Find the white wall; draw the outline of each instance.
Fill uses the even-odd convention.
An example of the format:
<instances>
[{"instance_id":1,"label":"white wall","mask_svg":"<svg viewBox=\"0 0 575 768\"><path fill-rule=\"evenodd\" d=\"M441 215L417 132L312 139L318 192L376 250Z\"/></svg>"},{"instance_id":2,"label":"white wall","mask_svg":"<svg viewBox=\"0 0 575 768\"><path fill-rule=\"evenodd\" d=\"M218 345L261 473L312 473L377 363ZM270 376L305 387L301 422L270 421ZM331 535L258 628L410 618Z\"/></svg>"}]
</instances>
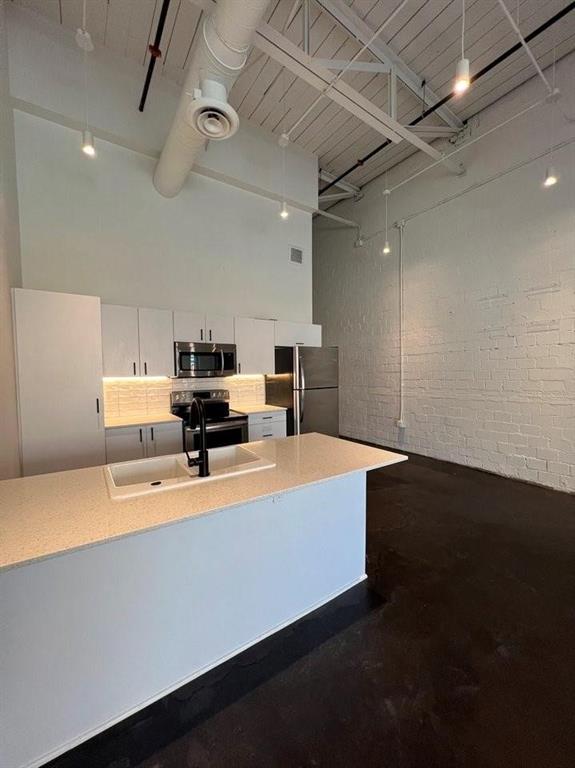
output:
<instances>
[{"instance_id":1,"label":"white wall","mask_svg":"<svg viewBox=\"0 0 575 768\"><path fill-rule=\"evenodd\" d=\"M390 232L392 255L383 257L384 178L370 184L362 202L339 205L334 211L359 222L368 242L361 250L353 248L354 233L318 223L314 236L314 320L324 325L324 342L341 345L341 433L566 490L575 491L575 143L555 151L555 163L562 177L554 189L541 188L547 157L525 162L549 150L550 112L540 107L460 154L468 169L465 176L455 179L439 168L420 177L391 195L389 221L405 218L404 291L405 432L397 427L399 381L398 314L398 232ZM472 134L477 136L543 96L541 81L533 80L481 114ZM575 55L558 64L557 83L563 90L562 109L575 116ZM388 182L391 187L428 162L419 155L391 170ZM555 118L556 144L575 139L574 125Z\"/></svg>"},{"instance_id":2,"label":"white wall","mask_svg":"<svg viewBox=\"0 0 575 768\"><path fill-rule=\"evenodd\" d=\"M20 283L19 260L18 206L17 197L13 117L9 101L9 80L5 10L4 0L0 0L0 421L1 427L0 450L0 479L17 476L20 472L14 351L13 343L10 287Z\"/></svg>"},{"instance_id":3,"label":"white wall","mask_svg":"<svg viewBox=\"0 0 575 768\"><path fill-rule=\"evenodd\" d=\"M16 102L16 133L23 283L25 287L95 294L107 302L204 310L217 307L221 312L306 321L311 319L311 215L295 210L286 223L278 219L278 203L193 172L180 196L172 200L163 199L153 187L151 178L155 161L175 110L180 88L160 77L155 78L143 116L136 109L146 70L128 61L98 50L90 59L90 121L95 133L110 140L97 140L98 158L92 162L79 152L79 134L75 129L83 117L83 83L80 53L71 33L23 9L10 8L11 91ZM223 173L240 181L277 193L281 191L281 153L274 138L243 122L239 134L228 142L211 143L200 164L209 172ZM290 147L287 163L286 196L312 208L317 200L317 159ZM300 267L289 262L289 245L303 246L306 262Z\"/></svg>"}]
</instances>

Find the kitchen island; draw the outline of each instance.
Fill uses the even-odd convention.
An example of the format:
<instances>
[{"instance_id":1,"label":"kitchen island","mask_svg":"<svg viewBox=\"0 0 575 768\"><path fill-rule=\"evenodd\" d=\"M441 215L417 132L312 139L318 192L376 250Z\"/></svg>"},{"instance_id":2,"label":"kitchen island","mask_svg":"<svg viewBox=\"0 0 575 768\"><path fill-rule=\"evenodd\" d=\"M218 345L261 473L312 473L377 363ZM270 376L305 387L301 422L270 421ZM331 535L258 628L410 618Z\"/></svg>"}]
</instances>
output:
<instances>
[{"instance_id":1,"label":"kitchen island","mask_svg":"<svg viewBox=\"0 0 575 768\"><path fill-rule=\"evenodd\" d=\"M38 766L166 694L325 603L365 578L365 537L366 471L406 460L401 455L316 434L252 443L244 447L275 465L264 470L122 500L110 499L103 466L0 482L0 518L3 538L0 556L0 595L2 615L0 646L4 707L0 736L1 764L7 768Z\"/></svg>"}]
</instances>

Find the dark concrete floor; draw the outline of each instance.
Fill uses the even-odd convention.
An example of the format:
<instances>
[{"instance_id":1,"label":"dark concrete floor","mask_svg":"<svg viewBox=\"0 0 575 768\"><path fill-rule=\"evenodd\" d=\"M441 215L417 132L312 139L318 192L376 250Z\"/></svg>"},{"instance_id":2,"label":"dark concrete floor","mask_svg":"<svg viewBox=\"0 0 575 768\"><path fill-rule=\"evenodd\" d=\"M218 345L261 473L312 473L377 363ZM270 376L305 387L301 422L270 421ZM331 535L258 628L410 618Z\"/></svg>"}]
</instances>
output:
<instances>
[{"instance_id":1,"label":"dark concrete floor","mask_svg":"<svg viewBox=\"0 0 575 768\"><path fill-rule=\"evenodd\" d=\"M408 463L371 473L368 482L368 589L363 584L322 609L50 764L54 768L312 768L367 767L390 768L573 768L575 764L575 497L414 455Z\"/></svg>"}]
</instances>

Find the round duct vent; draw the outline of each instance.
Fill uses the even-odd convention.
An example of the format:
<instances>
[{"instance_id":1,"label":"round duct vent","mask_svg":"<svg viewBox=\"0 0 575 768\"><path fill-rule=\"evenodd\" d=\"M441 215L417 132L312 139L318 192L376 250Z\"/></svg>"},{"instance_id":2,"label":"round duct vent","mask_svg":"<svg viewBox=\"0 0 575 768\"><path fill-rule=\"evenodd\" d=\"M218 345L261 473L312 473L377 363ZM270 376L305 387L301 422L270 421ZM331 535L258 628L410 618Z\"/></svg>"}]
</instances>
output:
<instances>
[{"instance_id":1,"label":"round duct vent","mask_svg":"<svg viewBox=\"0 0 575 768\"><path fill-rule=\"evenodd\" d=\"M239 124L239 118L235 110L228 103L208 97L194 97L190 103L187 113L187 121L196 131L206 138L212 140L221 140L229 138L237 131Z\"/></svg>"}]
</instances>

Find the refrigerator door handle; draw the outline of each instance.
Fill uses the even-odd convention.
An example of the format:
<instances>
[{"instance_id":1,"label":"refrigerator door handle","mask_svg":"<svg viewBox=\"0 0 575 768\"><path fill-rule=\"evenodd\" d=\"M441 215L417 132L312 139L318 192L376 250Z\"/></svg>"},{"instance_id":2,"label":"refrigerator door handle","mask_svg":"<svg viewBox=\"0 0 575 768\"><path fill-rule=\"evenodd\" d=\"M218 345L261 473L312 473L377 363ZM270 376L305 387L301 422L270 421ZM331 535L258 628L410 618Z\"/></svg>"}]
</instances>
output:
<instances>
[{"instance_id":1,"label":"refrigerator door handle","mask_svg":"<svg viewBox=\"0 0 575 768\"><path fill-rule=\"evenodd\" d=\"M293 431L294 435L300 435L300 398L301 392L298 390L293 390Z\"/></svg>"},{"instance_id":2,"label":"refrigerator door handle","mask_svg":"<svg viewBox=\"0 0 575 768\"><path fill-rule=\"evenodd\" d=\"M299 394L300 396L300 411L299 424L303 423L304 416L305 398L305 389L302 388L302 389ZM300 430L298 428L298 434Z\"/></svg>"},{"instance_id":3,"label":"refrigerator door handle","mask_svg":"<svg viewBox=\"0 0 575 768\"><path fill-rule=\"evenodd\" d=\"M299 362L300 380L300 388L305 391L305 371L303 363L303 362L300 358ZM302 412L303 410L303 401L302 403Z\"/></svg>"}]
</instances>

